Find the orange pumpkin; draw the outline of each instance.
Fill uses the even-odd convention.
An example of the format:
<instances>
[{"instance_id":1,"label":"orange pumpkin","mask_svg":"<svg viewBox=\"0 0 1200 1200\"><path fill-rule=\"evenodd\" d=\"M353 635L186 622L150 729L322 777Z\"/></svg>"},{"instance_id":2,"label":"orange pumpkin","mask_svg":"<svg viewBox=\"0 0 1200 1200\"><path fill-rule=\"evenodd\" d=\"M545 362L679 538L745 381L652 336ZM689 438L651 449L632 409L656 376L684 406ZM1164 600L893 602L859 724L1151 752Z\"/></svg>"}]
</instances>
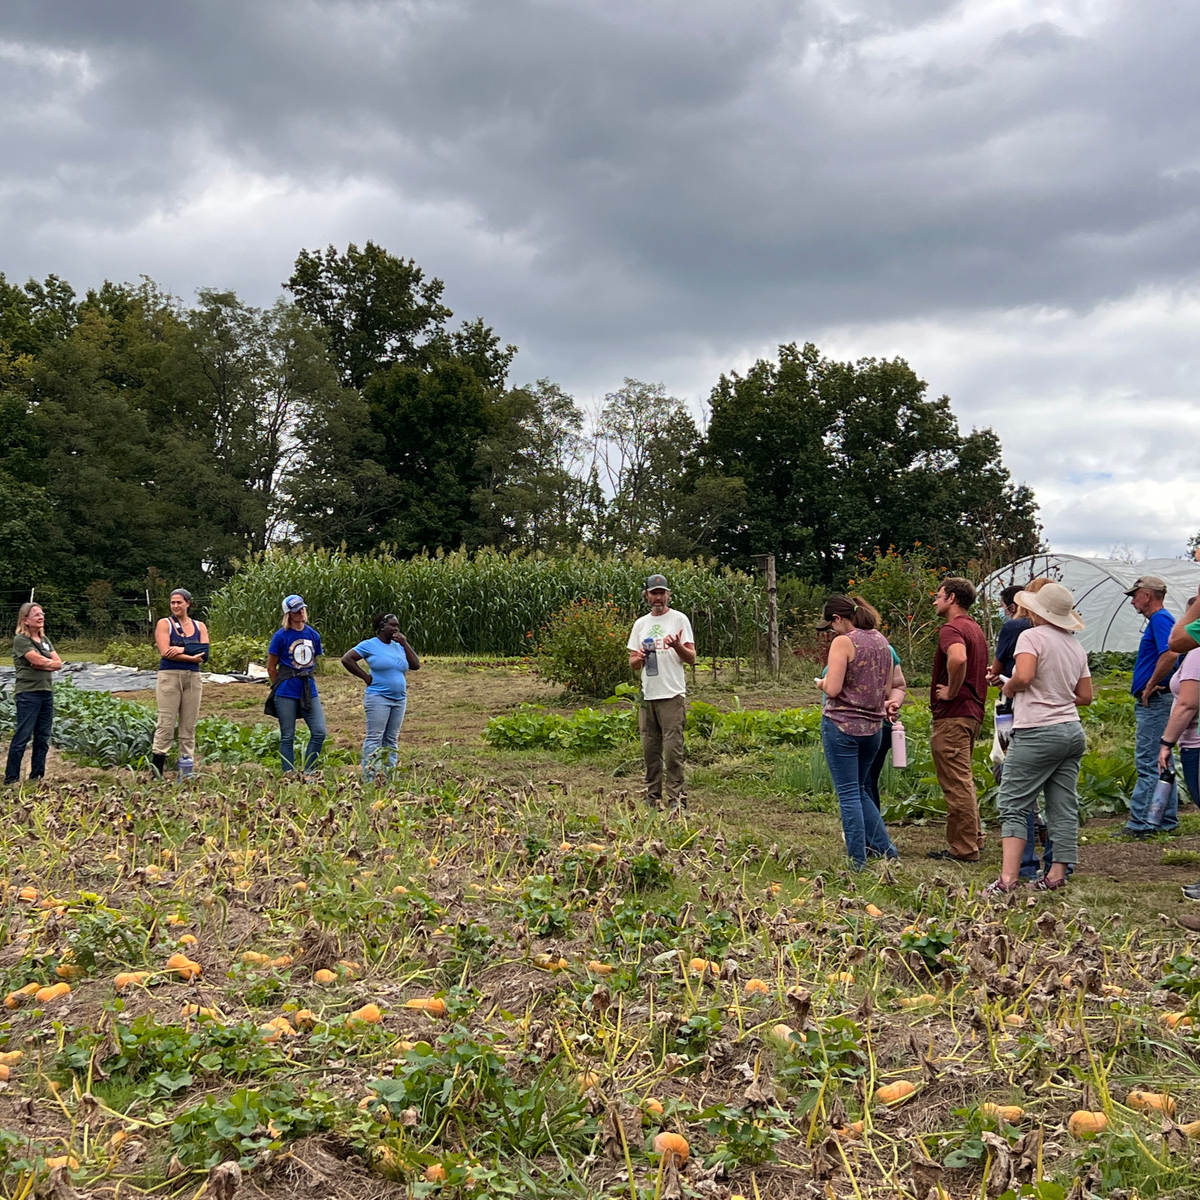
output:
<instances>
[{"instance_id":1,"label":"orange pumpkin","mask_svg":"<svg viewBox=\"0 0 1200 1200\"><path fill-rule=\"evenodd\" d=\"M347 1023L354 1023L377 1024L382 1020L382 1013L379 1007L372 1003L368 1003L347 1016Z\"/></svg>"},{"instance_id":2,"label":"orange pumpkin","mask_svg":"<svg viewBox=\"0 0 1200 1200\"><path fill-rule=\"evenodd\" d=\"M200 975L202 971L201 966L182 953L176 953L167 960L166 967L171 970L184 981L189 981Z\"/></svg>"},{"instance_id":3,"label":"orange pumpkin","mask_svg":"<svg viewBox=\"0 0 1200 1200\"><path fill-rule=\"evenodd\" d=\"M678 1165L684 1165L690 1156L690 1147L686 1138L676 1133L664 1131L656 1135L653 1142L653 1151L662 1157L664 1161L673 1161Z\"/></svg>"},{"instance_id":4,"label":"orange pumpkin","mask_svg":"<svg viewBox=\"0 0 1200 1200\"><path fill-rule=\"evenodd\" d=\"M901 1102L915 1093L917 1087L909 1080L900 1080L892 1084L881 1086L876 1090L875 1097L878 1102L889 1105Z\"/></svg>"},{"instance_id":5,"label":"orange pumpkin","mask_svg":"<svg viewBox=\"0 0 1200 1200\"><path fill-rule=\"evenodd\" d=\"M769 985L763 980L758 978L751 978L745 985L744 990L747 995L764 995L769 993L770 989Z\"/></svg>"},{"instance_id":6,"label":"orange pumpkin","mask_svg":"<svg viewBox=\"0 0 1200 1200\"><path fill-rule=\"evenodd\" d=\"M1150 1092L1139 1090L1131 1090L1127 1096L1127 1102L1130 1107L1138 1111L1147 1112L1152 1111L1162 1113L1168 1116L1174 1116L1176 1106L1173 1098L1166 1094Z\"/></svg>"},{"instance_id":7,"label":"orange pumpkin","mask_svg":"<svg viewBox=\"0 0 1200 1200\"><path fill-rule=\"evenodd\" d=\"M980 1113L985 1116L1011 1124L1015 1124L1024 1116L1024 1111L1021 1107L1013 1105L1000 1105L988 1102L980 1105Z\"/></svg>"},{"instance_id":8,"label":"orange pumpkin","mask_svg":"<svg viewBox=\"0 0 1200 1200\"><path fill-rule=\"evenodd\" d=\"M41 988L33 994L35 1001L44 1003L53 1002L69 995L72 989L69 984L62 982L57 984Z\"/></svg>"},{"instance_id":9,"label":"orange pumpkin","mask_svg":"<svg viewBox=\"0 0 1200 1200\"><path fill-rule=\"evenodd\" d=\"M1085 1140L1089 1140L1108 1129L1108 1118L1104 1112L1077 1110L1070 1117L1068 1123L1068 1130L1072 1136Z\"/></svg>"},{"instance_id":10,"label":"orange pumpkin","mask_svg":"<svg viewBox=\"0 0 1200 1200\"><path fill-rule=\"evenodd\" d=\"M443 1017L448 1009L445 1002L441 997L421 997L411 999L405 1002L403 1007L407 1009L414 1009L426 1012L433 1017Z\"/></svg>"}]
</instances>

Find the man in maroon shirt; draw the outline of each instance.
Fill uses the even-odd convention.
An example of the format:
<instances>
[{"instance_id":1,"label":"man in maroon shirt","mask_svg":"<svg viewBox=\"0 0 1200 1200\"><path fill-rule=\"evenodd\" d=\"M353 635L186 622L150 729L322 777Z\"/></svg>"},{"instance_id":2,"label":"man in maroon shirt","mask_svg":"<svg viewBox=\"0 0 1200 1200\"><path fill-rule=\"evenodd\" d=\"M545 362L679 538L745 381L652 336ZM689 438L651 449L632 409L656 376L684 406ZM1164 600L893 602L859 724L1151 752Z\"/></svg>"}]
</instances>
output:
<instances>
[{"instance_id":1,"label":"man in maroon shirt","mask_svg":"<svg viewBox=\"0 0 1200 1200\"><path fill-rule=\"evenodd\" d=\"M934 601L936 611L943 621L934 660L931 693L932 730L931 747L937 777L947 803L947 839L950 849L930 852L928 857L949 859L966 863L978 863L984 838L980 821L972 765L972 748L983 720L987 686L988 647L981 628L967 613L976 599L975 587L967 580L956 576L943 579Z\"/></svg>"}]
</instances>

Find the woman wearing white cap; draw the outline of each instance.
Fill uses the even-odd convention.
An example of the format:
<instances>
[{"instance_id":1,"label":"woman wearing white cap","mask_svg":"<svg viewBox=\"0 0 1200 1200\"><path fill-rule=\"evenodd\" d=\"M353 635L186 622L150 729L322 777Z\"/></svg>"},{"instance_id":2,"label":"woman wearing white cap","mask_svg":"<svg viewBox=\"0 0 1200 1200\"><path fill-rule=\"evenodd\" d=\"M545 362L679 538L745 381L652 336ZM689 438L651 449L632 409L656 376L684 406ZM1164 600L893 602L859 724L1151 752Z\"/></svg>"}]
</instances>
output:
<instances>
[{"instance_id":1,"label":"woman wearing white cap","mask_svg":"<svg viewBox=\"0 0 1200 1200\"><path fill-rule=\"evenodd\" d=\"M278 717L280 725L280 752L284 772L295 771L294 746L296 721L302 718L309 728L309 739L301 774L309 773L314 769L326 736L326 724L315 681L315 659L323 653L319 633L308 624L305 601L298 595L290 595L282 601L283 617L281 627L273 636L268 648L267 668L272 687L265 706L265 713Z\"/></svg>"},{"instance_id":2,"label":"woman wearing white cap","mask_svg":"<svg viewBox=\"0 0 1200 1200\"><path fill-rule=\"evenodd\" d=\"M1015 602L1029 613L1034 626L1019 635L1013 674L1001 691L1014 699L1013 727L998 798L1002 822L1002 868L1000 878L984 889L985 896L1015 891L1027 837L1026 814L1034 810L1040 792L1045 791L1046 816L1055 859L1045 875L1029 886L1038 891L1056 890L1066 885L1067 867L1077 861L1078 833L1078 774L1086 743L1078 709L1092 703L1093 691L1085 650L1073 633L1086 627L1074 610L1071 592L1059 583L1047 583L1038 593L1019 592Z\"/></svg>"}]
</instances>

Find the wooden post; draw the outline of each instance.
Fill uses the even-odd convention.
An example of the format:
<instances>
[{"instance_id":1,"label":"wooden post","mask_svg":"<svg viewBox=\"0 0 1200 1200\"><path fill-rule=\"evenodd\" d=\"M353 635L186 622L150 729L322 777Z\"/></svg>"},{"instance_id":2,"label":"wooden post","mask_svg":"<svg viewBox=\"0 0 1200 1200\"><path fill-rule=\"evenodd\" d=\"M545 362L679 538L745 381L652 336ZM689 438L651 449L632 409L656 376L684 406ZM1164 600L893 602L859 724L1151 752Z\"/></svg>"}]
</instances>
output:
<instances>
[{"instance_id":1,"label":"wooden post","mask_svg":"<svg viewBox=\"0 0 1200 1200\"><path fill-rule=\"evenodd\" d=\"M780 674L779 636L777 602L777 588L775 558L773 554L755 556L756 567L764 572L767 591L767 658L768 674L777 679Z\"/></svg>"}]
</instances>

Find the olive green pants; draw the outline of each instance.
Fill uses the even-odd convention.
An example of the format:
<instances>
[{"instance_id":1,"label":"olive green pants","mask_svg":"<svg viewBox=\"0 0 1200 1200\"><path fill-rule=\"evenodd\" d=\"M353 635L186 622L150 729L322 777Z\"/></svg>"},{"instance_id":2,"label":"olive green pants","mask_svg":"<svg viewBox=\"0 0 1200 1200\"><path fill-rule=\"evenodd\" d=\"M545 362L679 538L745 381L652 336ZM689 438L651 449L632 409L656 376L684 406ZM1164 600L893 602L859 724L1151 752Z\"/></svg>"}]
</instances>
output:
<instances>
[{"instance_id":1,"label":"olive green pants","mask_svg":"<svg viewBox=\"0 0 1200 1200\"><path fill-rule=\"evenodd\" d=\"M682 694L668 699L643 701L639 711L639 727L645 763L647 801L656 804L661 803L663 796L664 765L665 769L667 800L674 805L681 805L686 801L684 775L684 730L686 715L686 697Z\"/></svg>"}]
</instances>

